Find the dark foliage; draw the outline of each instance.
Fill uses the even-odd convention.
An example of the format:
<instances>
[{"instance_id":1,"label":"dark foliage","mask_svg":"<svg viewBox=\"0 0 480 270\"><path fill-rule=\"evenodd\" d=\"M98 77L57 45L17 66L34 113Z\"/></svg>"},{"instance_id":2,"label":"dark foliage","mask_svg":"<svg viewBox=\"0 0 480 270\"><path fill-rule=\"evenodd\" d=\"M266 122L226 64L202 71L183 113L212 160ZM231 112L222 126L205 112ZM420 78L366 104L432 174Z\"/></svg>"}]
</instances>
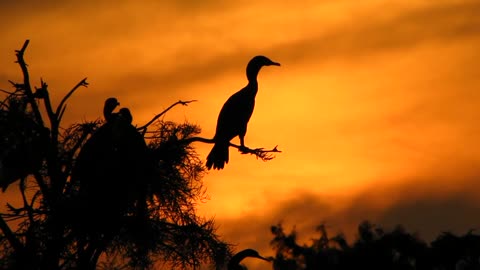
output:
<instances>
[{"instance_id":1,"label":"dark foliage","mask_svg":"<svg viewBox=\"0 0 480 270\"><path fill-rule=\"evenodd\" d=\"M158 263L173 268L183 268L196 267L203 263L222 264L229 255L229 247L217 237L213 220L203 219L196 214L195 204L204 198L202 179L204 168L194 149L185 141L201 132L199 127L186 123L181 124L156 120L138 129L131 124L132 117L128 109L123 108L106 121L100 120L74 124L65 129L61 128L61 121L66 109L66 103L73 93L82 86L87 86L86 79L79 82L62 100L55 110L50 102L48 85L43 80L33 92L24 56L29 41L17 53L17 61L22 70L24 80L21 84L11 82L14 88L13 92L3 91L5 95L0 105L0 185L4 189L19 189L18 193L22 200L22 205L7 204L7 212L0 214L0 269L85 269L126 267L146 269ZM154 138L147 141L143 136L146 132ZM153 122L154 128L147 130Z\"/></svg>"},{"instance_id":2,"label":"dark foliage","mask_svg":"<svg viewBox=\"0 0 480 270\"><path fill-rule=\"evenodd\" d=\"M387 232L383 229L368 222L362 222L358 228L357 238L350 246L342 233L330 238L324 225L318 226L319 237L312 239L312 245L298 245L296 231L294 230L286 234L281 224L271 227L274 238L271 243L276 252L273 269L278 270L317 269L336 269L341 270L346 269L424 269L428 270L441 269L480 269L480 235L469 232L464 235L458 236L451 233L443 233L429 244L422 240L416 235L407 232L402 226L398 226L392 230Z\"/></svg>"}]
</instances>

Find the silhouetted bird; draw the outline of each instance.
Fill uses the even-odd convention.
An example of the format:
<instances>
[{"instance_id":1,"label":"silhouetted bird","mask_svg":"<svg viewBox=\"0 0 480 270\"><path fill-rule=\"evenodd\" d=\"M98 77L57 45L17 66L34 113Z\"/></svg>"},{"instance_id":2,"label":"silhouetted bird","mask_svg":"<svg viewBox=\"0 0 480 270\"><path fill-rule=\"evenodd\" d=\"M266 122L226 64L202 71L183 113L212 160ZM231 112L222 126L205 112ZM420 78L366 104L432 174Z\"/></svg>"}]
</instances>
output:
<instances>
[{"instance_id":1,"label":"silhouetted bird","mask_svg":"<svg viewBox=\"0 0 480 270\"><path fill-rule=\"evenodd\" d=\"M229 262L227 268L229 270L242 270L244 269L240 264L241 261L246 258L249 257L261 259L270 262L270 260L259 255L259 254L256 250L250 249L246 249L239 252L232 257Z\"/></svg>"},{"instance_id":2,"label":"silhouetted bird","mask_svg":"<svg viewBox=\"0 0 480 270\"><path fill-rule=\"evenodd\" d=\"M250 60L247 66L246 71L248 82L247 86L231 96L222 107L217 122L216 132L214 138L215 144L207 158L206 165L208 169L214 168L215 169L223 169L225 164L229 162L229 143L234 137L239 136L241 146L245 148L244 139L247 129L248 122L253 112L255 102L255 98L258 88L257 76L262 66L268 66L273 65L280 66L280 64L272 61L264 56L256 56Z\"/></svg>"},{"instance_id":3,"label":"silhouetted bird","mask_svg":"<svg viewBox=\"0 0 480 270\"><path fill-rule=\"evenodd\" d=\"M127 108L121 108L119 111L118 115L120 116L125 123L131 124L133 121L133 117L129 109Z\"/></svg>"},{"instance_id":4,"label":"silhouetted bird","mask_svg":"<svg viewBox=\"0 0 480 270\"><path fill-rule=\"evenodd\" d=\"M128 108L121 108L118 113L112 113L119 104L115 98L109 98L105 102L103 111L106 123L96 130L81 149L72 172L72 182L80 185L80 199L86 214L91 217L91 222L84 225L94 227L101 223L104 230L113 230L114 225L125 212L129 206L133 205L136 201L144 199L146 186L151 170L151 164L146 143L143 137L131 123L133 118Z\"/></svg>"},{"instance_id":5,"label":"silhouetted bird","mask_svg":"<svg viewBox=\"0 0 480 270\"><path fill-rule=\"evenodd\" d=\"M105 102L103 112L106 122L111 122L115 116L116 114L113 113L114 109L118 106L120 105L120 104L116 98L110 97L112 98L108 98Z\"/></svg>"}]
</instances>

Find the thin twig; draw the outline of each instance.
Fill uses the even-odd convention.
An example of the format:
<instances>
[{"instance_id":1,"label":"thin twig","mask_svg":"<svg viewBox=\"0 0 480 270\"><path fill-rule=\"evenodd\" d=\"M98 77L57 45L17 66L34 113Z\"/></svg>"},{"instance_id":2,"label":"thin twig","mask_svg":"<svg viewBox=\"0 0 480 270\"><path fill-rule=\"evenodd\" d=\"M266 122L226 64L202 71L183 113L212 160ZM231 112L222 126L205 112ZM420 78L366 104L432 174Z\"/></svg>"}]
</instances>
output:
<instances>
[{"instance_id":1,"label":"thin twig","mask_svg":"<svg viewBox=\"0 0 480 270\"><path fill-rule=\"evenodd\" d=\"M278 145L274 147L275 148L269 150L264 148L250 148L232 143L230 141L229 146L237 149L243 154L251 154L265 161L270 160L274 158L275 157L270 154L273 153L281 153L282 151L278 149ZM190 137L192 138L185 139L180 141L180 143L189 144L193 142L201 142L210 144L214 144L215 143L214 139L210 139L201 137Z\"/></svg>"},{"instance_id":2,"label":"thin twig","mask_svg":"<svg viewBox=\"0 0 480 270\"><path fill-rule=\"evenodd\" d=\"M143 130L146 131L146 129L160 117L177 105L182 104L180 105L188 106L188 104L192 102L196 102L198 100L193 100L185 101L179 100L160 113L158 114L154 117L146 124L136 129L139 131Z\"/></svg>"},{"instance_id":3,"label":"thin twig","mask_svg":"<svg viewBox=\"0 0 480 270\"><path fill-rule=\"evenodd\" d=\"M64 105L63 108L58 116L57 121L58 119L59 124L60 123L66 110L67 106L68 105Z\"/></svg>"},{"instance_id":4,"label":"thin twig","mask_svg":"<svg viewBox=\"0 0 480 270\"><path fill-rule=\"evenodd\" d=\"M43 80L44 79L40 79L41 85L40 90L43 91L45 96L44 97L45 108L50 121L52 130L56 127L57 124L56 117L53 111L51 101L49 95L47 82L46 84Z\"/></svg>"},{"instance_id":5,"label":"thin twig","mask_svg":"<svg viewBox=\"0 0 480 270\"><path fill-rule=\"evenodd\" d=\"M16 50L17 62L20 66L23 74L24 80L22 87L25 92L26 95L34 113L35 117L37 121L40 126L43 126L43 120L39 109L34 97L30 83L29 75L29 71L28 70L27 65L24 59L24 54L27 47L29 43L29 40L26 40L21 50ZM14 86L19 87L18 83Z\"/></svg>"},{"instance_id":6,"label":"thin twig","mask_svg":"<svg viewBox=\"0 0 480 270\"><path fill-rule=\"evenodd\" d=\"M87 87L88 85L87 81L86 83L87 78L85 78L82 80L69 91L64 97L59 104L56 110L55 114L58 120L59 115L63 109L64 108L62 108L64 104L73 93L81 86Z\"/></svg>"},{"instance_id":7,"label":"thin twig","mask_svg":"<svg viewBox=\"0 0 480 270\"><path fill-rule=\"evenodd\" d=\"M16 91L21 90L25 89L24 88L24 84L16 83L10 80L7 81L11 84L12 84L13 87L15 87Z\"/></svg>"},{"instance_id":8,"label":"thin twig","mask_svg":"<svg viewBox=\"0 0 480 270\"><path fill-rule=\"evenodd\" d=\"M82 134L78 140L75 144L70 150L67 154L67 160L71 161L69 162L68 162L64 169L63 174L66 176L71 174L71 171L73 167L73 158L76 152L83 144L87 137L93 133L93 128L88 127L83 129ZM65 191L70 190L72 184L73 183L69 182L65 184ZM84 124L85 125L84 127L89 124Z\"/></svg>"},{"instance_id":9,"label":"thin twig","mask_svg":"<svg viewBox=\"0 0 480 270\"><path fill-rule=\"evenodd\" d=\"M45 182L41 174L38 171L33 173L35 180L40 189L41 192L46 201L50 203L51 201L49 192L48 187Z\"/></svg>"},{"instance_id":10,"label":"thin twig","mask_svg":"<svg viewBox=\"0 0 480 270\"><path fill-rule=\"evenodd\" d=\"M1 215L0 218L0 228L4 235L6 237L10 244L14 249L17 254L21 253L23 250L23 246L19 239L17 238L8 225L5 221Z\"/></svg>"},{"instance_id":11,"label":"thin twig","mask_svg":"<svg viewBox=\"0 0 480 270\"><path fill-rule=\"evenodd\" d=\"M25 51L29 43L29 42L28 38L24 43L24 44L21 49L20 51L16 51L20 53L21 51L23 57L23 54Z\"/></svg>"},{"instance_id":12,"label":"thin twig","mask_svg":"<svg viewBox=\"0 0 480 270\"><path fill-rule=\"evenodd\" d=\"M26 186L25 188L25 183L26 179L25 178L21 178L23 179L20 179L19 187L21 194L24 206L24 208L28 216L30 222L33 224L34 222L32 210L33 210L31 206L28 202L27 199L25 192Z\"/></svg>"},{"instance_id":13,"label":"thin twig","mask_svg":"<svg viewBox=\"0 0 480 270\"><path fill-rule=\"evenodd\" d=\"M82 134L78 140L75 144L71 149L69 153L69 159L71 159L74 155L76 151L80 148L88 136L92 134L94 130L93 127L91 127L90 123L82 124L87 128L83 128L82 133Z\"/></svg>"},{"instance_id":14,"label":"thin twig","mask_svg":"<svg viewBox=\"0 0 480 270\"><path fill-rule=\"evenodd\" d=\"M30 206L33 206L34 205L37 198L41 195L39 190L37 190L34 195L33 195L31 199Z\"/></svg>"},{"instance_id":15,"label":"thin twig","mask_svg":"<svg viewBox=\"0 0 480 270\"><path fill-rule=\"evenodd\" d=\"M5 93L11 96L13 95L15 96L19 96L23 94L19 94L15 93L18 91L12 92L10 92L6 90L0 89L0 93L1 92Z\"/></svg>"}]
</instances>

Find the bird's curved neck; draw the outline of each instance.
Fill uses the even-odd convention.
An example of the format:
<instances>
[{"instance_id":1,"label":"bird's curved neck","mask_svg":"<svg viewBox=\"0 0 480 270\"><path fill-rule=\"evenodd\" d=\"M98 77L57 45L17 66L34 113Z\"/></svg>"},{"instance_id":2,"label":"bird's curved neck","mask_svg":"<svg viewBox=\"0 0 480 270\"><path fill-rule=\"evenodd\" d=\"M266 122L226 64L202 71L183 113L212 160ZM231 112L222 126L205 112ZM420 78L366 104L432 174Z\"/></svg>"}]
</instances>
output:
<instances>
[{"instance_id":1,"label":"bird's curved neck","mask_svg":"<svg viewBox=\"0 0 480 270\"><path fill-rule=\"evenodd\" d=\"M247 69L246 73L249 83L257 83L257 77L259 72L261 68L261 66L248 66Z\"/></svg>"},{"instance_id":2,"label":"bird's curved neck","mask_svg":"<svg viewBox=\"0 0 480 270\"><path fill-rule=\"evenodd\" d=\"M244 89L246 90L251 93L251 94L256 95L256 94L258 91L258 84L257 80L252 80L254 81L249 80L247 87Z\"/></svg>"},{"instance_id":3,"label":"bird's curved neck","mask_svg":"<svg viewBox=\"0 0 480 270\"><path fill-rule=\"evenodd\" d=\"M240 263L245 257L241 256L243 257L237 257L239 256L235 257L235 255L229 262L227 266L227 268L228 270L239 268L237 267L241 264Z\"/></svg>"},{"instance_id":4,"label":"bird's curved neck","mask_svg":"<svg viewBox=\"0 0 480 270\"><path fill-rule=\"evenodd\" d=\"M238 253L231 258L227 266L227 269L231 270L234 269L239 269L240 262L244 259L248 257L256 257L259 255L255 256L256 255L252 254L252 250L248 249L246 250L244 250Z\"/></svg>"},{"instance_id":5,"label":"bird's curved neck","mask_svg":"<svg viewBox=\"0 0 480 270\"><path fill-rule=\"evenodd\" d=\"M257 76L260 69L261 68L255 68L257 69L252 68L248 68L250 69L247 69L247 74L248 84L246 88L244 89L247 90L249 92L254 96L257 94L258 90L258 85Z\"/></svg>"},{"instance_id":6,"label":"bird's curved neck","mask_svg":"<svg viewBox=\"0 0 480 270\"><path fill-rule=\"evenodd\" d=\"M112 116L112 112L114 112L109 108L104 108L103 115L104 113L104 117L107 122L110 120L111 120Z\"/></svg>"}]
</instances>

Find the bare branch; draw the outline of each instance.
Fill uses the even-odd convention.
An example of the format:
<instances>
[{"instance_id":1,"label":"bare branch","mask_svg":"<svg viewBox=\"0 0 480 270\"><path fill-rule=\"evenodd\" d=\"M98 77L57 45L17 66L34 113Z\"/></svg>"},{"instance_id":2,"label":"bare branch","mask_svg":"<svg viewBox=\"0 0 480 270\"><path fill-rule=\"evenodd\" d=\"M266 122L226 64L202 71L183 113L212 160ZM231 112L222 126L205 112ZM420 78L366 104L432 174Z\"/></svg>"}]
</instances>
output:
<instances>
[{"instance_id":1,"label":"bare branch","mask_svg":"<svg viewBox=\"0 0 480 270\"><path fill-rule=\"evenodd\" d=\"M11 203L6 203L6 207L8 211L13 213L13 215L18 216L16 215L20 215L20 213L24 211L24 208L17 208L10 204Z\"/></svg>"},{"instance_id":2,"label":"bare branch","mask_svg":"<svg viewBox=\"0 0 480 270\"><path fill-rule=\"evenodd\" d=\"M67 153L67 160L72 160L74 156L77 151L83 144L87 138L87 137L93 133L95 124L93 123L83 123L85 124L81 124L82 128L82 133L80 137L73 147ZM71 172L73 165L72 161L70 163L66 165L63 171L64 175L69 175ZM68 182L66 188L65 186L65 190L69 190L71 187L71 182Z\"/></svg>"},{"instance_id":3,"label":"bare branch","mask_svg":"<svg viewBox=\"0 0 480 270\"><path fill-rule=\"evenodd\" d=\"M61 122L61 118L62 119L64 114L67 107L67 105L64 105L63 108L58 116L58 118L57 118L59 123Z\"/></svg>"},{"instance_id":4,"label":"bare branch","mask_svg":"<svg viewBox=\"0 0 480 270\"><path fill-rule=\"evenodd\" d=\"M25 211L26 211L30 222L33 223L34 223L33 215L32 211L33 211L32 207L29 204L25 193L26 189L25 183L26 179L25 178L21 178L20 181L19 186L23 202Z\"/></svg>"},{"instance_id":5,"label":"bare branch","mask_svg":"<svg viewBox=\"0 0 480 270\"><path fill-rule=\"evenodd\" d=\"M30 204L32 206L35 204L36 200L41 194L39 190L37 190L33 196L32 196Z\"/></svg>"},{"instance_id":6,"label":"bare branch","mask_svg":"<svg viewBox=\"0 0 480 270\"><path fill-rule=\"evenodd\" d=\"M24 54L27 47L29 43L29 40L26 40L21 50L16 50L17 62L20 66L23 74L24 80L23 85L14 84L16 88L17 87L22 87L23 91L24 90L29 102L31 105L33 112L38 123L39 124L43 126L43 120L39 109L34 97L30 83L29 73L26 62L25 62L24 58Z\"/></svg>"},{"instance_id":7,"label":"bare branch","mask_svg":"<svg viewBox=\"0 0 480 270\"><path fill-rule=\"evenodd\" d=\"M49 192L48 191L48 187L45 182L45 181L40 173L38 171L33 173L35 180L40 189L41 192L44 198L49 202L51 201L50 198Z\"/></svg>"},{"instance_id":8,"label":"bare branch","mask_svg":"<svg viewBox=\"0 0 480 270\"><path fill-rule=\"evenodd\" d=\"M0 228L3 233L9 242L12 247L14 248L15 252L20 253L23 251L23 246L19 239L18 239L7 224L2 216L0 216Z\"/></svg>"},{"instance_id":9,"label":"bare branch","mask_svg":"<svg viewBox=\"0 0 480 270\"><path fill-rule=\"evenodd\" d=\"M45 102L45 108L49 117L52 129L54 129L56 124L56 118L52 108L51 102L48 91L48 87L47 83L44 82L43 79L40 79L41 87L35 90L45 93L43 98Z\"/></svg>"},{"instance_id":10,"label":"bare branch","mask_svg":"<svg viewBox=\"0 0 480 270\"><path fill-rule=\"evenodd\" d=\"M24 88L24 84L16 83L10 80L7 81L11 84L12 84L13 88L14 86L16 90L23 90Z\"/></svg>"},{"instance_id":11,"label":"bare branch","mask_svg":"<svg viewBox=\"0 0 480 270\"><path fill-rule=\"evenodd\" d=\"M29 40L27 39L19 52L18 50L15 52L20 53L21 53L23 58L23 55L29 43Z\"/></svg>"},{"instance_id":12,"label":"bare branch","mask_svg":"<svg viewBox=\"0 0 480 270\"><path fill-rule=\"evenodd\" d=\"M58 120L60 121L59 116L64 109L62 108L64 104L73 93L81 86L87 87L88 85L87 81L86 83L87 78L85 78L82 80L69 91L64 97L59 104L56 110L55 114Z\"/></svg>"},{"instance_id":13,"label":"bare branch","mask_svg":"<svg viewBox=\"0 0 480 270\"><path fill-rule=\"evenodd\" d=\"M180 100L171 105L166 109L159 114L158 114L154 117L146 124L145 125L138 128L136 129L139 131L143 131L143 135L145 133L147 128L160 117L177 105L182 104L180 105L188 106L189 103L195 102L198 100L194 100L184 101Z\"/></svg>"},{"instance_id":14,"label":"bare branch","mask_svg":"<svg viewBox=\"0 0 480 270\"><path fill-rule=\"evenodd\" d=\"M11 96L13 95L18 96L23 95L21 94L17 94L16 92L18 91L12 92L10 92L6 90L0 89L0 92L2 92Z\"/></svg>"},{"instance_id":15,"label":"bare branch","mask_svg":"<svg viewBox=\"0 0 480 270\"><path fill-rule=\"evenodd\" d=\"M278 145L273 148L274 149L268 150L263 149L265 148L260 148L252 149L245 147L241 147L240 145L239 151L243 154L252 154L264 161L272 160L275 156L270 153L279 153L283 152L277 149Z\"/></svg>"},{"instance_id":16,"label":"bare branch","mask_svg":"<svg viewBox=\"0 0 480 270\"><path fill-rule=\"evenodd\" d=\"M275 156L270 153L280 153L283 151L278 150L278 145L273 148L274 149L267 150L264 148L255 148L253 149L239 145L229 142L229 146L236 148L243 154L251 154L264 161L272 160ZM215 143L214 139L210 139L201 137L193 137L186 139L179 142L186 144L189 144L193 142L201 142L210 144L214 144Z\"/></svg>"}]
</instances>

